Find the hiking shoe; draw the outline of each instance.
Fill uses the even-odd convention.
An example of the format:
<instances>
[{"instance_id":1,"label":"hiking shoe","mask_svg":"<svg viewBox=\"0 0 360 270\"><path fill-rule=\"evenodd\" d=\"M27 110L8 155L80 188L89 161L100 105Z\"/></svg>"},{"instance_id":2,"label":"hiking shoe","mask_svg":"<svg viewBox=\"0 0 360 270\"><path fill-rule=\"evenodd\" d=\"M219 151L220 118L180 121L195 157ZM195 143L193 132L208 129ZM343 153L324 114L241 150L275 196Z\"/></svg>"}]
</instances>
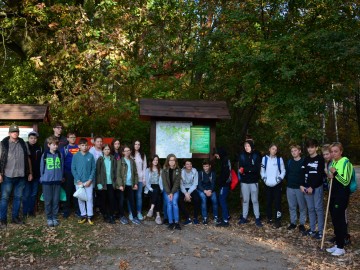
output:
<instances>
[{"instance_id":1,"label":"hiking shoe","mask_svg":"<svg viewBox=\"0 0 360 270\"><path fill-rule=\"evenodd\" d=\"M274 222L274 228L280 228L281 226L281 222L277 220Z\"/></svg>"},{"instance_id":2,"label":"hiking shoe","mask_svg":"<svg viewBox=\"0 0 360 270\"><path fill-rule=\"evenodd\" d=\"M94 225L94 222L92 218L88 218L87 220L90 225Z\"/></svg>"},{"instance_id":3,"label":"hiking shoe","mask_svg":"<svg viewBox=\"0 0 360 270\"><path fill-rule=\"evenodd\" d=\"M316 231L311 231L310 229L305 232L306 234L304 235L308 236L313 237L316 235Z\"/></svg>"},{"instance_id":4,"label":"hiking shoe","mask_svg":"<svg viewBox=\"0 0 360 270\"><path fill-rule=\"evenodd\" d=\"M116 222L115 223L115 218L112 216L110 216L109 219L109 223L111 224L115 224Z\"/></svg>"},{"instance_id":5,"label":"hiking shoe","mask_svg":"<svg viewBox=\"0 0 360 270\"><path fill-rule=\"evenodd\" d=\"M70 215L69 211L63 212L63 216L62 214L63 218L67 219Z\"/></svg>"},{"instance_id":6,"label":"hiking shoe","mask_svg":"<svg viewBox=\"0 0 360 270\"><path fill-rule=\"evenodd\" d=\"M145 219L144 218L143 215L139 212L138 211L137 218L137 219L141 221Z\"/></svg>"},{"instance_id":7,"label":"hiking shoe","mask_svg":"<svg viewBox=\"0 0 360 270\"><path fill-rule=\"evenodd\" d=\"M184 226L191 224L192 224L192 220L189 218L181 224L185 225Z\"/></svg>"},{"instance_id":8,"label":"hiking shoe","mask_svg":"<svg viewBox=\"0 0 360 270\"><path fill-rule=\"evenodd\" d=\"M221 221L219 224L215 225L218 227L229 227L230 225L228 221L223 221L225 220Z\"/></svg>"},{"instance_id":9,"label":"hiking shoe","mask_svg":"<svg viewBox=\"0 0 360 270\"><path fill-rule=\"evenodd\" d=\"M49 219L47 221L47 226L50 227L54 227L54 225L53 220Z\"/></svg>"},{"instance_id":10,"label":"hiking shoe","mask_svg":"<svg viewBox=\"0 0 360 270\"><path fill-rule=\"evenodd\" d=\"M130 221L134 220L133 219L133 215L130 213L128 218L129 218Z\"/></svg>"},{"instance_id":11,"label":"hiking shoe","mask_svg":"<svg viewBox=\"0 0 360 270\"><path fill-rule=\"evenodd\" d=\"M348 245L352 243L351 242L350 236L351 238L350 234L347 234L344 239L344 245Z\"/></svg>"},{"instance_id":12,"label":"hiking shoe","mask_svg":"<svg viewBox=\"0 0 360 270\"><path fill-rule=\"evenodd\" d=\"M263 227L263 225L260 219L261 218L256 218L255 223L256 226L259 227Z\"/></svg>"},{"instance_id":13,"label":"hiking shoe","mask_svg":"<svg viewBox=\"0 0 360 270\"><path fill-rule=\"evenodd\" d=\"M15 224L21 225L25 223L20 219L17 217L16 217L12 219L12 223Z\"/></svg>"},{"instance_id":14,"label":"hiking shoe","mask_svg":"<svg viewBox=\"0 0 360 270\"><path fill-rule=\"evenodd\" d=\"M165 225L169 225L169 220L168 219L164 219L163 224Z\"/></svg>"},{"instance_id":15,"label":"hiking shoe","mask_svg":"<svg viewBox=\"0 0 360 270\"><path fill-rule=\"evenodd\" d=\"M5 229L7 226L7 222L3 220L1 220L0 223L0 229Z\"/></svg>"},{"instance_id":16,"label":"hiking shoe","mask_svg":"<svg viewBox=\"0 0 360 270\"><path fill-rule=\"evenodd\" d=\"M301 233L305 233L306 230L304 225L300 224L302 225L299 225L299 230Z\"/></svg>"},{"instance_id":17,"label":"hiking shoe","mask_svg":"<svg viewBox=\"0 0 360 270\"><path fill-rule=\"evenodd\" d=\"M337 245L332 246L334 247L328 248L325 250L329 253L333 253L337 248Z\"/></svg>"},{"instance_id":18,"label":"hiking shoe","mask_svg":"<svg viewBox=\"0 0 360 270\"><path fill-rule=\"evenodd\" d=\"M267 224L272 224L273 222L273 220L271 219L267 219Z\"/></svg>"},{"instance_id":19,"label":"hiking shoe","mask_svg":"<svg viewBox=\"0 0 360 270\"><path fill-rule=\"evenodd\" d=\"M196 225L200 224L199 223L199 220L196 218L193 219L193 224Z\"/></svg>"},{"instance_id":20,"label":"hiking shoe","mask_svg":"<svg viewBox=\"0 0 360 270\"><path fill-rule=\"evenodd\" d=\"M297 226L296 225L291 223L287 228L288 230L292 230L296 228Z\"/></svg>"},{"instance_id":21,"label":"hiking shoe","mask_svg":"<svg viewBox=\"0 0 360 270\"><path fill-rule=\"evenodd\" d=\"M245 224L249 222L246 218L241 217L239 220L238 224L241 225L241 224Z\"/></svg>"},{"instance_id":22,"label":"hiking shoe","mask_svg":"<svg viewBox=\"0 0 360 270\"><path fill-rule=\"evenodd\" d=\"M315 239L320 240L322 239L323 235L321 232L317 232L314 236Z\"/></svg>"},{"instance_id":23,"label":"hiking shoe","mask_svg":"<svg viewBox=\"0 0 360 270\"><path fill-rule=\"evenodd\" d=\"M221 223L221 221L216 215L214 218L214 224L217 225Z\"/></svg>"},{"instance_id":24,"label":"hiking shoe","mask_svg":"<svg viewBox=\"0 0 360 270\"><path fill-rule=\"evenodd\" d=\"M55 227L60 225L60 222L56 219L51 220L53 221L53 226Z\"/></svg>"},{"instance_id":25,"label":"hiking shoe","mask_svg":"<svg viewBox=\"0 0 360 270\"><path fill-rule=\"evenodd\" d=\"M336 248L336 250L332 253L331 254L331 255L336 256L341 256L345 255L345 250L344 249Z\"/></svg>"},{"instance_id":26,"label":"hiking shoe","mask_svg":"<svg viewBox=\"0 0 360 270\"><path fill-rule=\"evenodd\" d=\"M153 211L154 210L150 209L147 214L146 217L147 217L151 218L153 215Z\"/></svg>"},{"instance_id":27,"label":"hiking shoe","mask_svg":"<svg viewBox=\"0 0 360 270\"><path fill-rule=\"evenodd\" d=\"M158 215L155 219L155 223L159 225L163 224L162 223L160 215L159 217Z\"/></svg>"},{"instance_id":28,"label":"hiking shoe","mask_svg":"<svg viewBox=\"0 0 360 270\"><path fill-rule=\"evenodd\" d=\"M120 223L124 225L125 225L129 223L128 219L124 216L123 215L120 219Z\"/></svg>"},{"instance_id":29,"label":"hiking shoe","mask_svg":"<svg viewBox=\"0 0 360 270\"><path fill-rule=\"evenodd\" d=\"M83 224L88 220L84 217L80 217L82 218L78 221L78 224Z\"/></svg>"},{"instance_id":30,"label":"hiking shoe","mask_svg":"<svg viewBox=\"0 0 360 270\"><path fill-rule=\"evenodd\" d=\"M136 217L134 218L132 219L134 220L131 220L132 223L136 225L140 225L141 224L140 220Z\"/></svg>"},{"instance_id":31,"label":"hiking shoe","mask_svg":"<svg viewBox=\"0 0 360 270\"><path fill-rule=\"evenodd\" d=\"M175 224L173 223L169 223L167 227L169 228L167 229L173 230L175 228Z\"/></svg>"},{"instance_id":32,"label":"hiking shoe","mask_svg":"<svg viewBox=\"0 0 360 270\"><path fill-rule=\"evenodd\" d=\"M208 225L208 221L207 218L203 218L203 223L202 221L203 225Z\"/></svg>"},{"instance_id":33,"label":"hiking shoe","mask_svg":"<svg viewBox=\"0 0 360 270\"><path fill-rule=\"evenodd\" d=\"M173 227L177 230L181 230L180 224L179 223L175 223L175 227Z\"/></svg>"}]
</instances>

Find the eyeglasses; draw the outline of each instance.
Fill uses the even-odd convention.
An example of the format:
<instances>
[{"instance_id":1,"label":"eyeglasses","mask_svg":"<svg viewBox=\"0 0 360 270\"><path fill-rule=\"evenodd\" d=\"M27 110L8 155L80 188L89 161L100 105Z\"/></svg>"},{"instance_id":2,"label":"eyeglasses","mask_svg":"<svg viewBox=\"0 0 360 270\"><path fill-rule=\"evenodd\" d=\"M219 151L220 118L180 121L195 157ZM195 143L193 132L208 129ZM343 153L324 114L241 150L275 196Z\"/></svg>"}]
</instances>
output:
<instances>
[{"instance_id":1,"label":"eyeglasses","mask_svg":"<svg viewBox=\"0 0 360 270\"><path fill-rule=\"evenodd\" d=\"M77 139L76 138L75 136L71 136L67 138L73 139Z\"/></svg>"},{"instance_id":2,"label":"eyeglasses","mask_svg":"<svg viewBox=\"0 0 360 270\"><path fill-rule=\"evenodd\" d=\"M54 128L61 129L62 129L62 126L57 126Z\"/></svg>"}]
</instances>

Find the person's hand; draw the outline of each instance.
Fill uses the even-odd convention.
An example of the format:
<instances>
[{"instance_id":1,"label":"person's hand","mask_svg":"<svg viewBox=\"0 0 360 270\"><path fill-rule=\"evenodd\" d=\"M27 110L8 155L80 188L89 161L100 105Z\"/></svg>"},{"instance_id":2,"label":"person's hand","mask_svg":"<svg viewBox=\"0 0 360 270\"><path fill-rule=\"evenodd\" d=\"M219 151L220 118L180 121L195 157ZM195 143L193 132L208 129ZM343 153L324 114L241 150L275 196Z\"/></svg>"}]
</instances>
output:
<instances>
[{"instance_id":1,"label":"person's hand","mask_svg":"<svg viewBox=\"0 0 360 270\"><path fill-rule=\"evenodd\" d=\"M308 187L306 191L308 191L306 193L310 195L313 193L313 189L310 187L309 188Z\"/></svg>"},{"instance_id":2,"label":"person's hand","mask_svg":"<svg viewBox=\"0 0 360 270\"><path fill-rule=\"evenodd\" d=\"M191 202L191 197L190 193L186 192L188 193L185 193L185 198L183 199L187 202Z\"/></svg>"},{"instance_id":3,"label":"person's hand","mask_svg":"<svg viewBox=\"0 0 360 270\"><path fill-rule=\"evenodd\" d=\"M139 189L138 188L138 185L136 183L132 189L135 190Z\"/></svg>"},{"instance_id":4,"label":"person's hand","mask_svg":"<svg viewBox=\"0 0 360 270\"><path fill-rule=\"evenodd\" d=\"M172 201L173 199L173 194L171 192L168 196L169 200Z\"/></svg>"},{"instance_id":5,"label":"person's hand","mask_svg":"<svg viewBox=\"0 0 360 270\"><path fill-rule=\"evenodd\" d=\"M333 174L337 171L336 170L334 167L330 167L329 171Z\"/></svg>"},{"instance_id":6,"label":"person's hand","mask_svg":"<svg viewBox=\"0 0 360 270\"><path fill-rule=\"evenodd\" d=\"M119 189L120 191L124 191L124 187L122 186L120 186Z\"/></svg>"},{"instance_id":7,"label":"person's hand","mask_svg":"<svg viewBox=\"0 0 360 270\"><path fill-rule=\"evenodd\" d=\"M0 173L0 183L4 182L3 181L3 177Z\"/></svg>"},{"instance_id":8,"label":"person's hand","mask_svg":"<svg viewBox=\"0 0 360 270\"><path fill-rule=\"evenodd\" d=\"M300 188L301 192L305 193L305 189L304 186L300 186Z\"/></svg>"},{"instance_id":9,"label":"person's hand","mask_svg":"<svg viewBox=\"0 0 360 270\"><path fill-rule=\"evenodd\" d=\"M239 173L242 174L244 174L244 168L242 167L239 168Z\"/></svg>"},{"instance_id":10,"label":"person's hand","mask_svg":"<svg viewBox=\"0 0 360 270\"><path fill-rule=\"evenodd\" d=\"M81 181L77 181L77 185L80 186L84 185L83 184Z\"/></svg>"},{"instance_id":11,"label":"person's hand","mask_svg":"<svg viewBox=\"0 0 360 270\"><path fill-rule=\"evenodd\" d=\"M31 174L28 175L28 180L29 182L33 180L33 175Z\"/></svg>"}]
</instances>

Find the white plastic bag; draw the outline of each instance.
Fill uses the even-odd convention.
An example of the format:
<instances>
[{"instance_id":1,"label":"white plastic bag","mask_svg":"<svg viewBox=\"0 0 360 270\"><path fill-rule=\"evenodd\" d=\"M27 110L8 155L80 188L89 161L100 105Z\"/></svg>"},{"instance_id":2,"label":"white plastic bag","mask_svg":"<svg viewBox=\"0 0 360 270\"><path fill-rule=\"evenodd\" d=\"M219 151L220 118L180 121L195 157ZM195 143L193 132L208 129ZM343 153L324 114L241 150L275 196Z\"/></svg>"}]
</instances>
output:
<instances>
[{"instance_id":1,"label":"white plastic bag","mask_svg":"<svg viewBox=\"0 0 360 270\"><path fill-rule=\"evenodd\" d=\"M84 186L81 186L81 187L77 189L73 195L75 197L79 199L79 200L86 201L88 200L87 197L86 191Z\"/></svg>"}]
</instances>

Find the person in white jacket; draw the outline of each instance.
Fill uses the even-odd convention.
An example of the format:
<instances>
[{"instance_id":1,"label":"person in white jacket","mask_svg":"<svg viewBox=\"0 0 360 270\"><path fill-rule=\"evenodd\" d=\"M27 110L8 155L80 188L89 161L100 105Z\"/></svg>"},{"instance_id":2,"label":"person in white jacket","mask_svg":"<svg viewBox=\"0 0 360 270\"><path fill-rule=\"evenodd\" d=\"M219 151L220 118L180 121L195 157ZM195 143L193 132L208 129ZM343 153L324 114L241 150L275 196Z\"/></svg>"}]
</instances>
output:
<instances>
[{"instance_id":1,"label":"person in white jacket","mask_svg":"<svg viewBox=\"0 0 360 270\"><path fill-rule=\"evenodd\" d=\"M275 200L275 205L276 217L274 225L278 229L281 225L281 218L282 214L281 209L281 202L282 182L284 178L286 173L284 163L282 158L277 156L278 146L272 143L269 148L269 155L267 155L262 158L261 169L260 173L261 177L264 182L266 186L266 195L267 207L266 211L268 224L273 222L272 216L273 212L272 204Z\"/></svg>"},{"instance_id":2,"label":"person in white jacket","mask_svg":"<svg viewBox=\"0 0 360 270\"><path fill-rule=\"evenodd\" d=\"M185 222L184 220L183 225L187 225L192 223L199 224L198 219L198 215L200 207L200 199L199 195L197 191L198 181L198 171L192 167L192 162L189 158L189 160L185 160L185 164L184 168L182 168L181 172L181 176L180 189L181 191L179 195L179 208L185 217ZM188 211L185 206L185 202L194 202L194 218L192 222Z\"/></svg>"},{"instance_id":3,"label":"person in white jacket","mask_svg":"<svg viewBox=\"0 0 360 270\"><path fill-rule=\"evenodd\" d=\"M153 216L154 209L156 213L156 217L155 221L159 226L162 222L160 215L160 208L163 188L162 179L161 175L162 173L161 167L159 161L159 155L155 155L150 159L149 168L146 169L145 174L146 188L150 197L151 206L147 214L148 219Z\"/></svg>"}]
</instances>

